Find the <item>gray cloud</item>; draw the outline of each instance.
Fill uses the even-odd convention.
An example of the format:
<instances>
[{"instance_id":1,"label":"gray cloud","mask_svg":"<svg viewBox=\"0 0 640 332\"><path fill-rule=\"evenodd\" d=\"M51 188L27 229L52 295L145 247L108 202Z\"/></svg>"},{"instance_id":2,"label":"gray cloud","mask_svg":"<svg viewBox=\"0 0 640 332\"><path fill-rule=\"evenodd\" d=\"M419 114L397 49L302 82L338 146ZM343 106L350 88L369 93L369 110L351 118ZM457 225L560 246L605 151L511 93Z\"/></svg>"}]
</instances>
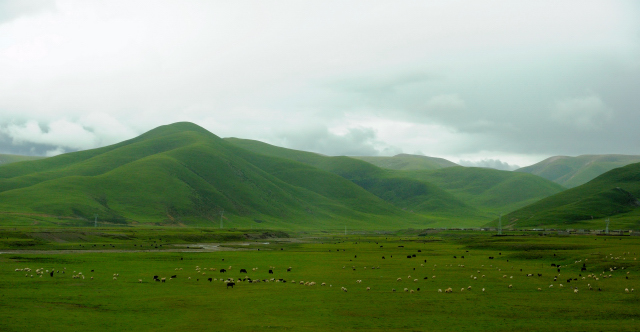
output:
<instances>
[{"instance_id":1,"label":"gray cloud","mask_svg":"<svg viewBox=\"0 0 640 332\"><path fill-rule=\"evenodd\" d=\"M485 159L480 161L460 160L458 163L459 165L471 167L476 167L491 168L501 170L505 170L512 171L520 168L520 166L511 164L495 159Z\"/></svg>"},{"instance_id":2,"label":"gray cloud","mask_svg":"<svg viewBox=\"0 0 640 332\"><path fill-rule=\"evenodd\" d=\"M120 123L109 115L97 113L91 113L73 122L63 118L48 122L29 121L20 123L13 122L0 125L0 149L12 153L19 151L23 154L53 156L61 153L89 149L112 144L134 137L139 133Z\"/></svg>"},{"instance_id":3,"label":"gray cloud","mask_svg":"<svg viewBox=\"0 0 640 332\"><path fill-rule=\"evenodd\" d=\"M51 11L55 9L55 2L51 0L0 0L0 25L21 17L47 11Z\"/></svg>"},{"instance_id":4,"label":"gray cloud","mask_svg":"<svg viewBox=\"0 0 640 332\"><path fill-rule=\"evenodd\" d=\"M354 128L349 128L344 134L338 134L330 132L326 127L315 126L300 130L284 132L280 132L276 140L276 144L285 147L300 150L316 152L328 155L337 156L376 156L382 154L387 155L401 153L400 149L382 144L376 138L376 134L373 129L360 127Z\"/></svg>"},{"instance_id":5,"label":"gray cloud","mask_svg":"<svg viewBox=\"0 0 640 332\"><path fill-rule=\"evenodd\" d=\"M0 149L44 154L96 147L126 139L163 124L179 121L193 121L221 136L243 137L328 154L391 155L403 150L455 160L499 159L510 164L524 164L544 156L607 153L640 154L639 140L640 70L640 9L635 3L565 1L552 5L540 1L496 2L414 2L366 1L278 2L268 5L253 1L180 3L148 1L100 2L59 0L54 3L0 1L0 27Z\"/></svg>"}]
</instances>

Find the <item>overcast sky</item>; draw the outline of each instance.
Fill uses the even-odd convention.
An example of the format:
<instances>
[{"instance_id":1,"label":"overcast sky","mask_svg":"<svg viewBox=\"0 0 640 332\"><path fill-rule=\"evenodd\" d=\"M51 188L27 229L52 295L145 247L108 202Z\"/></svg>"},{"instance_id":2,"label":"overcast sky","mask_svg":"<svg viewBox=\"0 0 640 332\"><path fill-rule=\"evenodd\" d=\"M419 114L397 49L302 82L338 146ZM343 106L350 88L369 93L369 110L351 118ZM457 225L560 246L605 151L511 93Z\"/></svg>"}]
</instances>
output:
<instances>
[{"instance_id":1,"label":"overcast sky","mask_svg":"<svg viewBox=\"0 0 640 332\"><path fill-rule=\"evenodd\" d=\"M640 154L640 1L374 1L131 1L86 1L0 0L0 153L52 155L113 144L162 125L180 121L193 121L219 136L255 139L275 145L333 155L389 155L407 153L446 158L457 163L505 168L530 165L553 155L609 154Z\"/></svg>"}]
</instances>

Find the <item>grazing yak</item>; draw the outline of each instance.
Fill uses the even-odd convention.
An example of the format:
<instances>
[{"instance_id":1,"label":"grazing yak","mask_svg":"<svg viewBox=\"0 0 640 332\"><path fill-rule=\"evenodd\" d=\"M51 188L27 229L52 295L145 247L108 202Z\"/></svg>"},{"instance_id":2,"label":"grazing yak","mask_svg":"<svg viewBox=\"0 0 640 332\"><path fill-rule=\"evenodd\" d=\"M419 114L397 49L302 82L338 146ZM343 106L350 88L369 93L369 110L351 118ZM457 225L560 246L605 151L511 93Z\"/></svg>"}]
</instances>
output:
<instances>
[{"instance_id":1,"label":"grazing yak","mask_svg":"<svg viewBox=\"0 0 640 332\"><path fill-rule=\"evenodd\" d=\"M226 285L228 290L228 286L229 287L233 288L235 285L235 283L233 282L230 282L226 283Z\"/></svg>"}]
</instances>

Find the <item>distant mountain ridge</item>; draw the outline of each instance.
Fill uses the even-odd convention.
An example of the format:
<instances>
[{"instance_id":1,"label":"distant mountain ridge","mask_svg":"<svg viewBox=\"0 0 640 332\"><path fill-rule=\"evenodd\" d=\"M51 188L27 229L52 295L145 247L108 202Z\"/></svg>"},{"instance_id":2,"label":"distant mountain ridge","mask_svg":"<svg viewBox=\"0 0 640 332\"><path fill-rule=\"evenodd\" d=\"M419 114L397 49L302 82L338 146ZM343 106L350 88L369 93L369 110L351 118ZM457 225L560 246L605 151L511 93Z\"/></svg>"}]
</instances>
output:
<instances>
[{"instance_id":1,"label":"distant mountain ridge","mask_svg":"<svg viewBox=\"0 0 640 332\"><path fill-rule=\"evenodd\" d=\"M352 156L352 158L359 159L365 161L382 168L398 170L433 170L442 168L459 166L461 166L443 158L431 157L419 155L405 154L399 154L392 157L368 156Z\"/></svg>"},{"instance_id":2,"label":"distant mountain ridge","mask_svg":"<svg viewBox=\"0 0 640 332\"><path fill-rule=\"evenodd\" d=\"M606 155L583 155L575 157L561 156L557 156L551 157L533 165L517 169L516 172L524 172L537 175L557 183L567 188L572 188L586 183L600 175L615 168L622 167L634 163L640 162L640 156L636 155L626 155L608 154Z\"/></svg>"},{"instance_id":3,"label":"distant mountain ridge","mask_svg":"<svg viewBox=\"0 0 640 332\"><path fill-rule=\"evenodd\" d=\"M16 162L25 161L35 160L44 158L45 157L31 156L20 155L6 154L0 154L0 166Z\"/></svg>"},{"instance_id":4,"label":"distant mountain ridge","mask_svg":"<svg viewBox=\"0 0 640 332\"><path fill-rule=\"evenodd\" d=\"M455 166L444 160L421 156L401 155L384 159L418 164L386 166L406 169L381 168L369 162L345 156L331 157L314 153L283 148L252 140L233 138L223 139L192 123L181 122L155 128L135 138L102 148L69 153L43 159L0 166L0 212L0 221L17 220L34 221L34 214L76 219L80 226L98 215L101 221L120 224L145 223L164 225L211 225L224 216L237 227L248 227L258 220L261 226L285 228L337 228L346 224L361 228L425 228L436 224L440 227L470 227L482 225L497 212L507 212L561 191L562 187L538 176L490 169ZM441 164L435 166L424 164L435 161Z\"/></svg>"}]
</instances>

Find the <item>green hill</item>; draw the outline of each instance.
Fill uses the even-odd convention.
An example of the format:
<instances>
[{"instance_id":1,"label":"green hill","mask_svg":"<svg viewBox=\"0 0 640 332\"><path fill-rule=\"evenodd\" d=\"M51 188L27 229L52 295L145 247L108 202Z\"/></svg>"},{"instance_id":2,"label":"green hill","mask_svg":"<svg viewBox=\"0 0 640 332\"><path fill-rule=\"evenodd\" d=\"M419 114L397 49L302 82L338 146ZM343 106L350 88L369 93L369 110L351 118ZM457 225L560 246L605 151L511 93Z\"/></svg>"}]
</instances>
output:
<instances>
[{"instance_id":1,"label":"green hill","mask_svg":"<svg viewBox=\"0 0 640 332\"><path fill-rule=\"evenodd\" d=\"M610 170L630 164L640 162L640 156L632 155L583 155L577 157L557 156L549 158L536 164L518 169L516 172L524 172L537 175L555 182L567 188L572 188L583 184Z\"/></svg>"},{"instance_id":2,"label":"green hill","mask_svg":"<svg viewBox=\"0 0 640 332\"><path fill-rule=\"evenodd\" d=\"M505 213L517 209L564 190L563 187L550 181L534 175L523 173L517 173L486 168L466 167L450 167L432 171L407 171L405 176L430 182L451 193L466 203L483 211L494 213Z\"/></svg>"},{"instance_id":3,"label":"green hill","mask_svg":"<svg viewBox=\"0 0 640 332\"><path fill-rule=\"evenodd\" d=\"M543 227L604 229L604 218L611 217L612 223L611 228L640 229L640 200L640 162L609 171L582 185L549 197L531 205L510 213L507 217L512 227Z\"/></svg>"},{"instance_id":4,"label":"green hill","mask_svg":"<svg viewBox=\"0 0 640 332\"><path fill-rule=\"evenodd\" d=\"M312 165L345 177L381 198L399 207L416 213L444 215L457 220L486 220L492 218L492 213L505 213L527 205L565 189L561 186L535 175L482 168L462 167L448 167L435 170L400 170L382 169L371 164L348 157L329 157L313 153L282 148L257 141L233 138L227 138L226 140L251 151L287 158Z\"/></svg>"},{"instance_id":5,"label":"green hill","mask_svg":"<svg viewBox=\"0 0 640 332\"><path fill-rule=\"evenodd\" d=\"M407 154L399 154L392 157L366 156L353 156L353 158L365 161L381 168L397 170L432 170L450 167L459 166L459 165L445 159L439 158Z\"/></svg>"},{"instance_id":6,"label":"green hill","mask_svg":"<svg viewBox=\"0 0 640 332\"><path fill-rule=\"evenodd\" d=\"M41 159L44 157L32 156L17 155L7 154L0 154L0 166L16 162L25 161L36 160Z\"/></svg>"},{"instance_id":7,"label":"green hill","mask_svg":"<svg viewBox=\"0 0 640 332\"><path fill-rule=\"evenodd\" d=\"M259 141L234 138L226 138L227 141L240 147L254 152L293 160L328 171L351 181L384 200L403 210L419 214L452 218L458 221L466 219L478 219L481 215L477 209L465 203L450 193L426 181L406 177L401 171L383 169L364 161L342 156L336 157L329 157L314 153L283 148L267 144Z\"/></svg>"},{"instance_id":8,"label":"green hill","mask_svg":"<svg viewBox=\"0 0 640 332\"><path fill-rule=\"evenodd\" d=\"M65 154L54 157L0 167L0 209L3 220L19 218L30 220L28 215L46 215L74 218L80 224L98 214L101 221L124 224L145 223L179 225L185 224L198 225L217 223L223 210L229 226L288 227L340 227L347 222L354 227L371 228L407 227L420 225L415 215L404 212L349 181L326 171L295 161L253 153L229 143L200 127L190 123L178 123L159 127L133 139L102 148Z\"/></svg>"}]
</instances>

